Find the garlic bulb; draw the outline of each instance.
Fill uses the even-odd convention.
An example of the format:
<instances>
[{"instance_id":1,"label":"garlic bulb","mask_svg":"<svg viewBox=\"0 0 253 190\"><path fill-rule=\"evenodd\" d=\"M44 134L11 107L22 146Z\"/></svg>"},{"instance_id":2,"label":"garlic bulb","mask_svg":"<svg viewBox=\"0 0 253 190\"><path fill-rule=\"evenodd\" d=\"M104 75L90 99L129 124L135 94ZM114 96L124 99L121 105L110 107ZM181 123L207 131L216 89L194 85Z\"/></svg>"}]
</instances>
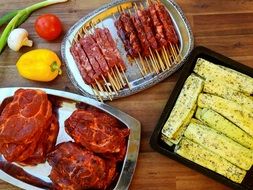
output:
<instances>
[{"instance_id":1,"label":"garlic bulb","mask_svg":"<svg viewBox=\"0 0 253 190\"><path fill-rule=\"evenodd\" d=\"M28 33L25 29L21 28L16 28L18 29L14 29L10 34L7 40L7 41L9 48L15 51L19 51L19 49L23 46L27 46L31 47L33 44L33 42L32 41L28 39Z\"/></svg>"}]
</instances>

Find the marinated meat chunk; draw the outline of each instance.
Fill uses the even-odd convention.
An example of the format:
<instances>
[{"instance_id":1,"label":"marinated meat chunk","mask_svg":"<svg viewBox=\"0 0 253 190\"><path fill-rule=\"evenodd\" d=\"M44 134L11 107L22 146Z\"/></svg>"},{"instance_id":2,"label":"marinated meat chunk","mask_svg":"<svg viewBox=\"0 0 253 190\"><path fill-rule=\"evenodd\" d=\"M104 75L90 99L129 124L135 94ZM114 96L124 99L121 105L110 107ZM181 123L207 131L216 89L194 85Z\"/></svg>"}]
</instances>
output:
<instances>
[{"instance_id":1,"label":"marinated meat chunk","mask_svg":"<svg viewBox=\"0 0 253 190\"><path fill-rule=\"evenodd\" d=\"M0 153L4 156L6 160L12 162L14 161L19 163L24 164L34 165L45 161L47 153L52 150L55 144L56 139L58 132L58 123L56 118L52 112L52 106L50 101L49 101L46 93L40 90L19 89L15 93L12 101L6 105L1 114L0 119ZM36 155L36 159L32 159L34 155Z\"/></svg>"},{"instance_id":2,"label":"marinated meat chunk","mask_svg":"<svg viewBox=\"0 0 253 190\"><path fill-rule=\"evenodd\" d=\"M107 157L113 157L117 160L123 160L126 150L126 138L129 134L129 129L122 127L116 118L113 117L106 113L94 108L86 110L76 110L65 122L65 129L70 136L75 140L75 142L79 143L89 150L90 150L96 153L99 153Z\"/></svg>"},{"instance_id":3,"label":"marinated meat chunk","mask_svg":"<svg viewBox=\"0 0 253 190\"><path fill-rule=\"evenodd\" d=\"M94 189L106 189L111 183L115 179L116 173L116 162L110 161L103 159L96 155L92 152L83 148L77 144L72 142L65 142L58 145L54 151L50 153L48 157L48 161L52 168L50 175L50 179L51 179L54 185L55 189L73 190Z\"/></svg>"}]
</instances>

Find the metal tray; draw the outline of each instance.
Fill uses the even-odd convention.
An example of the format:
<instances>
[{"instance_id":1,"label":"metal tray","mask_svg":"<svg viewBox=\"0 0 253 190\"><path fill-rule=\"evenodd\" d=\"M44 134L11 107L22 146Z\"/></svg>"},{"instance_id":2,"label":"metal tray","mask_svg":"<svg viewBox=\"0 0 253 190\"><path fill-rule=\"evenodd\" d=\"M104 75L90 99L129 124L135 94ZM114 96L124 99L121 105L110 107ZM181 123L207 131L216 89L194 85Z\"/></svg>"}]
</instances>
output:
<instances>
[{"instance_id":1,"label":"metal tray","mask_svg":"<svg viewBox=\"0 0 253 190\"><path fill-rule=\"evenodd\" d=\"M96 101L92 99L71 93L56 90L39 88L29 88L32 89L40 89L44 91L48 94L51 101L54 109L58 115L58 117L60 128L57 140L57 144L61 142L72 140L70 136L65 132L64 127L64 121L78 108L87 105L93 106L98 108L110 114L116 118L126 126L130 129L130 134L128 138L127 150L125 158L122 164L121 171L118 180L114 185L114 189L121 190L128 189L129 186L134 173L135 168L139 151L140 139L140 122L128 115L110 106ZM21 166L15 163L10 163L6 161L2 155L0 155L0 179L1 179L11 184L19 187L23 189L35 190L40 189L50 189L52 185L49 177L48 176L51 170L51 166L47 162L36 166ZM13 96L15 91L23 87L15 88L0 88L0 105L4 103L3 101L12 96ZM26 86L24 89L28 89Z\"/></svg>"},{"instance_id":2,"label":"metal tray","mask_svg":"<svg viewBox=\"0 0 253 190\"><path fill-rule=\"evenodd\" d=\"M112 99L128 96L150 87L158 83L174 73L184 64L186 59L191 51L193 47L193 36L188 22L181 9L174 1L170 0L160 0L166 7L170 14L179 38L180 50L182 58L179 63L175 64L169 69L162 72L158 74L152 73L149 74L144 77L143 78L136 65L137 64L130 64L125 54L126 54L122 43L118 38L116 29L114 25L113 14L117 16L119 15L118 10L119 6L133 10L132 2L146 2L143 0L117 0L103 6L97 9L86 16L82 18L75 24L70 28L63 40L61 47L61 52L64 63L65 62L68 74L70 79L76 88L84 95L92 98L96 98L96 96L92 90L91 87L85 84L70 52L70 48L75 36L78 32L83 26L88 26L90 22L97 23L98 20L102 20L95 27L107 27L110 31L114 39L117 43L118 48L120 52L127 67L126 74L130 84L130 88L126 87L119 91L118 94L112 93ZM109 100L108 96L104 93L101 94L104 100Z\"/></svg>"},{"instance_id":3,"label":"metal tray","mask_svg":"<svg viewBox=\"0 0 253 190\"><path fill-rule=\"evenodd\" d=\"M200 172L226 185L238 190L253 190L253 183L252 179L253 175L253 167L247 172L246 176L241 184L236 183L217 173L201 166L180 156L174 152L175 146L170 147L164 143L161 139L161 131L168 118L181 91L185 81L191 73L192 73L198 58L202 58L207 60L216 64L222 65L232 69L236 70L249 76L253 78L253 68L248 67L231 59L220 54L214 52L204 47L196 47L192 52L187 61L187 64L183 67L181 75L173 91L172 92L170 97L164 109L150 140L150 144L152 148L161 153L166 155L171 158L182 163L187 166Z\"/></svg>"}]
</instances>

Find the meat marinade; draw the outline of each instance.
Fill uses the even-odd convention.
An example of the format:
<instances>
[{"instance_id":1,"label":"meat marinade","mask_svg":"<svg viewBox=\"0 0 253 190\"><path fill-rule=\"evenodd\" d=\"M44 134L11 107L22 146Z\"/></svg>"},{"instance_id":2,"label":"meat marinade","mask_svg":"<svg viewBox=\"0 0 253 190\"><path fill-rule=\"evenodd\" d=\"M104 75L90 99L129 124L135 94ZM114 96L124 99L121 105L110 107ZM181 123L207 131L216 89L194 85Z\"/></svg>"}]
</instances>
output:
<instances>
[{"instance_id":1,"label":"meat marinade","mask_svg":"<svg viewBox=\"0 0 253 190\"><path fill-rule=\"evenodd\" d=\"M94 189L106 189L112 182L116 176L116 162L109 160L104 159L96 155L92 151L87 150L73 142L66 142L59 144L53 152L49 154L48 159L49 164L53 167L49 176L52 181L55 189L67 189L71 190Z\"/></svg>"},{"instance_id":2,"label":"meat marinade","mask_svg":"<svg viewBox=\"0 0 253 190\"><path fill-rule=\"evenodd\" d=\"M157 3L154 5L156 10L163 25L165 32L168 43L169 41L172 44L178 44L178 38L176 32L175 32L173 24L169 15L165 7L161 3Z\"/></svg>"}]
</instances>

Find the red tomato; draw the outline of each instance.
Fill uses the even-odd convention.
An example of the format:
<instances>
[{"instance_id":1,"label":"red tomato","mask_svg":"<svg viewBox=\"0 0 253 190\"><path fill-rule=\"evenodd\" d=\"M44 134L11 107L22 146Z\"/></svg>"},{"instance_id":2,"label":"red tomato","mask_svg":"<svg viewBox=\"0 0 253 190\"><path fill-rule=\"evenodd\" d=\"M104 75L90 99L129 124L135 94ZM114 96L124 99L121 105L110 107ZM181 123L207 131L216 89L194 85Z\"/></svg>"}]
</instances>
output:
<instances>
[{"instance_id":1,"label":"red tomato","mask_svg":"<svg viewBox=\"0 0 253 190\"><path fill-rule=\"evenodd\" d=\"M35 23L35 29L38 35L42 38L46 40L53 40L59 37L62 31L62 27L61 22L57 16L52 14L45 14L38 17Z\"/></svg>"}]
</instances>

